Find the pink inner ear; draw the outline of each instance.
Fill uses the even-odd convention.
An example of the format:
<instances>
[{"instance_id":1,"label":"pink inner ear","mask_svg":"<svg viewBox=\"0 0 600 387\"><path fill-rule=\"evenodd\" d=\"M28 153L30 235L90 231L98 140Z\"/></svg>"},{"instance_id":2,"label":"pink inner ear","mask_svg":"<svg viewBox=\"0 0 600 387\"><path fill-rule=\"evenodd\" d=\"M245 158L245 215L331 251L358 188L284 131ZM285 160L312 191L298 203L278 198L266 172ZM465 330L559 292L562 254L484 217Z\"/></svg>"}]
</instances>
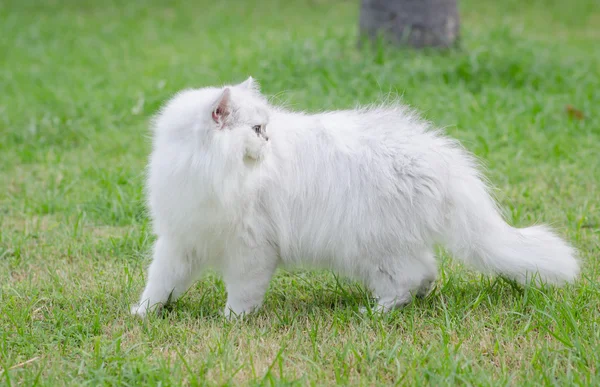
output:
<instances>
[{"instance_id":1,"label":"pink inner ear","mask_svg":"<svg viewBox=\"0 0 600 387\"><path fill-rule=\"evenodd\" d=\"M216 106L212 112L212 118L214 122L220 125L224 123L227 118L229 114L229 110L230 92L229 88L225 88L223 92L215 104Z\"/></svg>"}]
</instances>

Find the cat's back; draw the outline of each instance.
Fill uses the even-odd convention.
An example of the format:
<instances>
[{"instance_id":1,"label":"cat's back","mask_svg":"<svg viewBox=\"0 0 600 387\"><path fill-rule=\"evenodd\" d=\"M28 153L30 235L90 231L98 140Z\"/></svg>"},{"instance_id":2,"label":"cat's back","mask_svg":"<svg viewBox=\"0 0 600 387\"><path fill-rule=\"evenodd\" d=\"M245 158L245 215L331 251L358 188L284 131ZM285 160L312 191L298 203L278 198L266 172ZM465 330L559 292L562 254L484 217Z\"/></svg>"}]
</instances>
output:
<instances>
[{"instance_id":1,"label":"cat's back","mask_svg":"<svg viewBox=\"0 0 600 387\"><path fill-rule=\"evenodd\" d=\"M375 160L380 157L401 159L418 157L438 146L441 138L437 132L429 130L429 124L403 105L366 107L358 109L339 110L314 114L280 112L273 116L273 132L271 132L273 150L280 162L292 161L310 164L335 155L359 162L364 158Z\"/></svg>"},{"instance_id":2,"label":"cat's back","mask_svg":"<svg viewBox=\"0 0 600 387\"><path fill-rule=\"evenodd\" d=\"M325 256L345 256L361 250L357 241L369 238L371 230L377 230L384 240L395 241L395 232L404 228L407 217L413 217L412 209L426 206L427 192L440 192L442 183L440 179L446 169L443 153L443 142L420 121L401 110L369 109L339 111L310 115L280 116L273 123L280 132L271 134L273 154L270 163L271 171L264 174L264 194L270 198L267 206L280 232L278 243L284 254L294 260L301 260L308 256L315 256L315 263Z\"/></svg>"}]
</instances>

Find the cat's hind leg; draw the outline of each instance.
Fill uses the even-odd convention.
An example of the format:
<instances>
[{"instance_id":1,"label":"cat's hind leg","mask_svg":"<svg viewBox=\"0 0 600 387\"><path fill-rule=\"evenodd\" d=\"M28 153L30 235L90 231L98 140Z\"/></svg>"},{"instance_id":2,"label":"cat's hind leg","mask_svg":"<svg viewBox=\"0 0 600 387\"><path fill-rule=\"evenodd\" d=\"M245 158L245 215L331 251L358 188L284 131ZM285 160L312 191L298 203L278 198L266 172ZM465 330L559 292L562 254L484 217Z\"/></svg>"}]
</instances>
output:
<instances>
[{"instance_id":1,"label":"cat's hind leg","mask_svg":"<svg viewBox=\"0 0 600 387\"><path fill-rule=\"evenodd\" d=\"M367 283L374 293L377 298L377 303L376 310L385 312L408 304L414 296L421 297L425 296L430 290L437 275L437 268L435 259L433 254L430 250L424 249L415 254L389 257L382 259L372 267L369 273Z\"/></svg>"},{"instance_id":2,"label":"cat's hind leg","mask_svg":"<svg viewBox=\"0 0 600 387\"><path fill-rule=\"evenodd\" d=\"M138 303L131 308L131 313L143 317L149 312L170 302L174 301L185 292L198 277L198 273L194 263L194 257L188 252L184 251L180 245L170 239L163 237L159 237L154 246L153 256L153 260L148 270L148 276L146 285Z\"/></svg>"}]
</instances>

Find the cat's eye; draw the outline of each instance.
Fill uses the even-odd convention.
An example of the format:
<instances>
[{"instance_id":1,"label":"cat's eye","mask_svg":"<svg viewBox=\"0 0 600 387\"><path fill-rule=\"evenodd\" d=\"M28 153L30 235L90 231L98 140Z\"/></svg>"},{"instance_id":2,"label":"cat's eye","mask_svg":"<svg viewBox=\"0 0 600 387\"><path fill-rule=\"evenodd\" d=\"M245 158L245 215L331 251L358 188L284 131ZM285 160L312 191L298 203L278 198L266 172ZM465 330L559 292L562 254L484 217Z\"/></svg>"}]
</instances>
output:
<instances>
[{"instance_id":1,"label":"cat's eye","mask_svg":"<svg viewBox=\"0 0 600 387\"><path fill-rule=\"evenodd\" d=\"M257 125L253 126L253 129L258 136L261 133L262 129L262 125Z\"/></svg>"}]
</instances>

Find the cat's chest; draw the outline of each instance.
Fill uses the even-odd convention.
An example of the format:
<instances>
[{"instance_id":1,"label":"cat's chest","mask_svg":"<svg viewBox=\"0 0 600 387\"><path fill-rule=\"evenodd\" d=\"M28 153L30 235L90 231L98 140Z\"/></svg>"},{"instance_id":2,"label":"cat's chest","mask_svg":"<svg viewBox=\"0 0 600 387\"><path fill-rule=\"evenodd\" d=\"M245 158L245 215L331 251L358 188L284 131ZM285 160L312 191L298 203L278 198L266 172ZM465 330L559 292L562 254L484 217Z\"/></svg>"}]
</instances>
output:
<instances>
[{"instance_id":1,"label":"cat's chest","mask_svg":"<svg viewBox=\"0 0 600 387\"><path fill-rule=\"evenodd\" d=\"M232 192L216 192L203 186L202 182L193 179L172 181L165 179L150 192L149 202L156 231L159 234L163 233L177 236L183 243L196 244L202 241L209 241L213 244L225 243L234 234L241 223L245 213L243 205L244 200Z\"/></svg>"}]
</instances>

